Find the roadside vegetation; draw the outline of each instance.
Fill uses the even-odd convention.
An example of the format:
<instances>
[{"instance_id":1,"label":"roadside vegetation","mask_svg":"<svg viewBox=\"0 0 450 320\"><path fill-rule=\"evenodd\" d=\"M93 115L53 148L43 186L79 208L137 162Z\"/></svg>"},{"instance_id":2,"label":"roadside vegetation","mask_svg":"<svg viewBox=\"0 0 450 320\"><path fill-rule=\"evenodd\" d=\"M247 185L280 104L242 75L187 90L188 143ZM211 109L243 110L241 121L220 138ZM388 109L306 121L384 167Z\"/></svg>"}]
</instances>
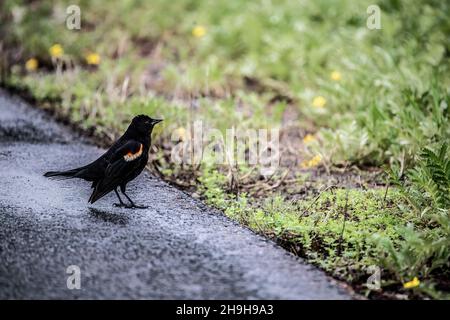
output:
<instances>
[{"instance_id":1,"label":"roadside vegetation","mask_svg":"<svg viewBox=\"0 0 450 320\"><path fill-rule=\"evenodd\" d=\"M367 8L373 1L227 1L157 0L37 1L5 0L0 6L1 85L32 99L45 109L108 142L117 137L133 115L143 113L166 119L163 126L156 130L150 170L221 210L228 216L273 239L285 248L319 266L333 276L349 283L359 292L371 298L449 298L450 286L450 109L450 18L450 2L434 0L412 1L376 1L381 9L381 30L369 30L366 26ZM206 127L224 131L230 128L276 128L280 130L281 160L279 169L271 176L261 176L258 166L230 163L216 166L211 159L204 159L200 165L176 164L171 160L171 151L177 143L190 139L191 123L201 119ZM81 8L81 30L68 30L65 23L67 6L74 4ZM367 286L367 280L378 267L381 271L381 288Z\"/></svg>"}]
</instances>

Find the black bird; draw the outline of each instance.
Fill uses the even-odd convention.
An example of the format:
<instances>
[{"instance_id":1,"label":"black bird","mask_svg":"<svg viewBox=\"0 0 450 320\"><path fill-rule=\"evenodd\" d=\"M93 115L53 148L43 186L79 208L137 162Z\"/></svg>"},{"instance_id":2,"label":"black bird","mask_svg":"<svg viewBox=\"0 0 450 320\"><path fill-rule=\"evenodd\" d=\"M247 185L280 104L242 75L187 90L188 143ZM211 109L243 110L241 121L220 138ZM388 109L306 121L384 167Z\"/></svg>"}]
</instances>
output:
<instances>
[{"instance_id":1,"label":"black bird","mask_svg":"<svg viewBox=\"0 0 450 320\"><path fill-rule=\"evenodd\" d=\"M127 183L136 178L144 169L148 161L148 154L151 143L151 134L154 126L163 120L153 119L145 115L137 115L132 121L125 133L114 143L110 149L99 158L93 162L85 166L65 171L52 171L44 174L45 177L79 178L92 182L93 191L88 202L93 203L114 190L119 200L119 204L114 205L129 208L147 208L144 206L135 205L126 193L126 187ZM131 204L125 204L117 191L118 187Z\"/></svg>"}]
</instances>

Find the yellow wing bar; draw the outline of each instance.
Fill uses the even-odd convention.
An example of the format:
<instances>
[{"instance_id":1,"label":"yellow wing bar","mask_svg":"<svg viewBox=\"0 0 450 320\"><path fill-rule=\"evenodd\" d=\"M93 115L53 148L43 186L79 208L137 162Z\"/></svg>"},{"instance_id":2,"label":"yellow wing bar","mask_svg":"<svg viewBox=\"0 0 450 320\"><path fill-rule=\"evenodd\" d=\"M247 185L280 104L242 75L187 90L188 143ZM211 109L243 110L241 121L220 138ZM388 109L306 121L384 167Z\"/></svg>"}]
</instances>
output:
<instances>
[{"instance_id":1,"label":"yellow wing bar","mask_svg":"<svg viewBox=\"0 0 450 320\"><path fill-rule=\"evenodd\" d=\"M131 152L131 151L129 152L123 157L125 161L130 162L128 161L132 161L141 156L143 151L143 144L140 144L140 146L139 150L135 153Z\"/></svg>"}]
</instances>

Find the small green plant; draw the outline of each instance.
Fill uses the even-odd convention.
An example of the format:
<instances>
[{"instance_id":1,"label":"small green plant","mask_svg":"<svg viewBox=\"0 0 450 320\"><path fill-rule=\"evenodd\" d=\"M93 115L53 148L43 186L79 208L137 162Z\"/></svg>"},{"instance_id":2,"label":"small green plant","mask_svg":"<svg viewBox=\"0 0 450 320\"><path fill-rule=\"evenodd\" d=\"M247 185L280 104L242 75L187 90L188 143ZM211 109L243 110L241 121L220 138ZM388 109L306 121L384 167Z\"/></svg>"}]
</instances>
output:
<instances>
[{"instance_id":1,"label":"small green plant","mask_svg":"<svg viewBox=\"0 0 450 320\"><path fill-rule=\"evenodd\" d=\"M424 207L426 211L436 209L447 213L450 206L450 158L448 155L448 147L447 143L443 143L440 149L435 152L429 148L424 148L420 156L420 159L414 168L411 169L408 175L415 189L414 192L415 196L421 195L421 207Z\"/></svg>"},{"instance_id":2,"label":"small green plant","mask_svg":"<svg viewBox=\"0 0 450 320\"><path fill-rule=\"evenodd\" d=\"M403 177L398 167L392 167L390 172L391 182L397 186L410 205L405 208L415 209L416 214L420 219L416 226L410 225L398 229L398 233L403 240L396 244L380 234L375 235L374 239L378 244L381 251L381 264L393 274L397 280L403 283L414 276L425 281L415 289L425 292L433 297L442 297L437 290L439 280L449 278L450 257L450 203L449 199L450 191L450 158L447 143L443 144L435 150L427 147L422 150L414 167L406 171Z\"/></svg>"},{"instance_id":3,"label":"small green plant","mask_svg":"<svg viewBox=\"0 0 450 320\"><path fill-rule=\"evenodd\" d=\"M435 151L427 147L423 148L418 159L412 168L406 170L398 165L392 165L389 171L390 182L399 187L402 191L404 196L418 213L421 216L436 214L448 215L450 207L450 158L447 143L443 143L440 148Z\"/></svg>"}]
</instances>

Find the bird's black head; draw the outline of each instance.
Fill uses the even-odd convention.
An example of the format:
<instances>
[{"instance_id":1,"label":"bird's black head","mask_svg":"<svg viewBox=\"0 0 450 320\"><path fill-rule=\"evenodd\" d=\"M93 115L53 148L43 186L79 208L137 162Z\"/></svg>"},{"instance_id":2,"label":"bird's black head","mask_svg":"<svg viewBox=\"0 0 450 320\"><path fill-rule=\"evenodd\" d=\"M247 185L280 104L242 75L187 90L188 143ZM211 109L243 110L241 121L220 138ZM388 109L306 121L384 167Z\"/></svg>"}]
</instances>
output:
<instances>
[{"instance_id":1,"label":"bird's black head","mask_svg":"<svg viewBox=\"0 0 450 320\"><path fill-rule=\"evenodd\" d=\"M152 119L151 117L144 115L139 115L135 117L134 117L131 123L129 128L131 129L140 135L147 135L151 134L152 131L154 126L158 123L162 121L163 120L157 119Z\"/></svg>"}]
</instances>

